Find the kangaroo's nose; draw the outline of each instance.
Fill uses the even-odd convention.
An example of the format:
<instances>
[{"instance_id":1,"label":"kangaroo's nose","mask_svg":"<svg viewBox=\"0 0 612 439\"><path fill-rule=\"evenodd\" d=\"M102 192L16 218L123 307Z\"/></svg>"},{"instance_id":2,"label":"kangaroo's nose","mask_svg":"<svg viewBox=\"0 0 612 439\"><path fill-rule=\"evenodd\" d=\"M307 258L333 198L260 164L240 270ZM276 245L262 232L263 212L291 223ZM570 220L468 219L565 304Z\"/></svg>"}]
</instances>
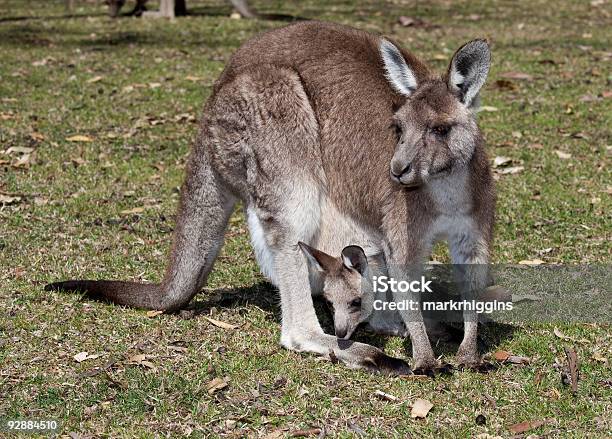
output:
<instances>
[{"instance_id":1,"label":"kangaroo's nose","mask_svg":"<svg viewBox=\"0 0 612 439\"><path fill-rule=\"evenodd\" d=\"M335 328L335 334L338 338L342 338L346 337L347 333L347 328L345 327L343 328Z\"/></svg>"},{"instance_id":2,"label":"kangaroo's nose","mask_svg":"<svg viewBox=\"0 0 612 439\"><path fill-rule=\"evenodd\" d=\"M391 172L394 177L400 178L403 175L407 173L411 170L411 165L409 162L404 168L399 171L397 171L398 167L392 165Z\"/></svg>"}]
</instances>

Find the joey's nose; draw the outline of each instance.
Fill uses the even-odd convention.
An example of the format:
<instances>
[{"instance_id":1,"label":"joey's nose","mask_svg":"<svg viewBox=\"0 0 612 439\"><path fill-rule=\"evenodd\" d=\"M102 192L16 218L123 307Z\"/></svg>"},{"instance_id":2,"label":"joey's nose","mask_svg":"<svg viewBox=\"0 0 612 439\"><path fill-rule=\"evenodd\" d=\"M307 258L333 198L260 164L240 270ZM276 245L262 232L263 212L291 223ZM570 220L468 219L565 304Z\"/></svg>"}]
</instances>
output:
<instances>
[{"instance_id":1,"label":"joey's nose","mask_svg":"<svg viewBox=\"0 0 612 439\"><path fill-rule=\"evenodd\" d=\"M335 328L335 334L337 337L342 339L346 337L347 333L347 328Z\"/></svg>"},{"instance_id":2,"label":"joey's nose","mask_svg":"<svg viewBox=\"0 0 612 439\"><path fill-rule=\"evenodd\" d=\"M391 170L392 175L397 178L399 178L403 175L411 171L411 164L409 163L402 168L402 166L400 165L392 165Z\"/></svg>"}]
</instances>

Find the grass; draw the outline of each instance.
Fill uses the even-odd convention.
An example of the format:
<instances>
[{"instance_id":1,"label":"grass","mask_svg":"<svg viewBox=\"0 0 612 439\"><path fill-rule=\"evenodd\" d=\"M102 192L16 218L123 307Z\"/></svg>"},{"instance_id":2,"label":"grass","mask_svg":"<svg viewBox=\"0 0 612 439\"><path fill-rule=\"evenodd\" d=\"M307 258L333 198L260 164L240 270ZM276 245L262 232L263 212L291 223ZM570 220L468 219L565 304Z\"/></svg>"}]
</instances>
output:
<instances>
[{"instance_id":1,"label":"grass","mask_svg":"<svg viewBox=\"0 0 612 439\"><path fill-rule=\"evenodd\" d=\"M500 349L532 358L527 366L504 366L487 375L461 370L452 376L423 381L376 376L282 349L279 345L279 312L277 295L258 273L241 212L233 216L225 245L205 291L196 298L196 312L148 317L144 312L83 300L77 295L46 293L41 288L47 281L77 277L158 280L164 268L187 151L196 134L198 113L230 54L252 34L284 24L278 21L229 19L231 8L221 1L188 1L194 15L174 21L131 19L109 20L99 2L79 2L74 16L66 16L62 1L0 1L0 186L0 281L0 418L59 419L64 433L77 432L101 437L208 436L281 436L309 428L322 428L331 436L471 437L512 436L509 426L520 422L548 419L547 423L524 434L572 437L609 437L612 431L612 393L610 389L611 330L609 324L556 324L573 342L556 337L553 324L516 324L511 333L488 348L490 353ZM391 35L442 71L456 46L480 35L492 40L494 62L482 103L490 108L479 116L491 156L507 156L524 171L499 176L495 263L514 263L528 258L567 264L610 263L610 194L611 100L609 3L573 1L499 1L363 2L309 0L301 2L253 2L262 11L335 21ZM576 396L562 383L554 362L564 363L563 346L574 344L581 362L581 380ZM430 400L435 406L426 419L410 419L410 406L418 397ZM400 15L419 17L435 27L400 27L396 21ZM406 356L403 339L379 340L392 355ZM204 316L241 325L240 330L223 330L209 323ZM206 388L212 379L228 378L227 388L210 394ZM377 389L399 397L397 402L381 401L373 395ZM528 73L528 80L503 79L506 72ZM100 356L77 363L73 357L83 351ZM33 148L27 160L22 152L6 152L13 147ZM68 142L73 135L87 136L91 142ZM485 426L475 424L477 414L486 416ZM572 154L563 160L556 151ZM106 372L94 369L111 363Z\"/></svg>"}]
</instances>

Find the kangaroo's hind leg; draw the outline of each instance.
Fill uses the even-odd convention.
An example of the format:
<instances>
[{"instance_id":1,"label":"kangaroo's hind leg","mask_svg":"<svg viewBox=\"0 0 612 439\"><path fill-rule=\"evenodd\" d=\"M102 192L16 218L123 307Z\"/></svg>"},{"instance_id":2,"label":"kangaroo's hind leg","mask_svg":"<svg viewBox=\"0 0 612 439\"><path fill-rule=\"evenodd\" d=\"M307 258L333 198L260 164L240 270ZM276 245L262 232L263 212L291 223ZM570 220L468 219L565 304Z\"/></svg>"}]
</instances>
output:
<instances>
[{"instance_id":1,"label":"kangaroo's hind leg","mask_svg":"<svg viewBox=\"0 0 612 439\"><path fill-rule=\"evenodd\" d=\"M330 359L337 359L352 368L361 368L388 374L408 374L412 372L404 361L386 355L379 349L373 346L348 340L343 340L331 335L325 334L321 327L314 308L306 262L297 245L299 241L309 242L316 230L319 211L318 203L314 202L318 196L316 188L303 181L298 185L286 188L286 197L283 202L284 209L275 209L273 215L269 215L265 232L268 240L274 248L274 266L281 299L282 317L281 343L286 349L315 353Z\"/></svg>"}]
</instances>

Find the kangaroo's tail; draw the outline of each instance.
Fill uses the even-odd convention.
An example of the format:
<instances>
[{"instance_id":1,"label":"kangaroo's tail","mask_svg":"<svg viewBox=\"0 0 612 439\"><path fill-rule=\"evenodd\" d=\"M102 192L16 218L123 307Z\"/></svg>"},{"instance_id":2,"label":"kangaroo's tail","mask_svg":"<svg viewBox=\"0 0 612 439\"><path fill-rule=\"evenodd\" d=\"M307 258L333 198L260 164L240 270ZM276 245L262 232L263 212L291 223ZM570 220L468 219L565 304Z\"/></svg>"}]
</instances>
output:
<instances>
[{"instance_id":1,"label":"kangaroo's tail","mask_svg":"<svg viewBox=\"0 0 612 439\"><path fill-rule=\"evenodd\" d=\"M104 300L119 304L137 308L148 309L165 309L168 307L162 302L163 295L159 284L150 284L120 281L100 280L95 281L91 280L69 280L67 281L52 283L45 286L45 291L72 291L84 293L89 297L100 300Z\"/></svg>"}]
</instances>

